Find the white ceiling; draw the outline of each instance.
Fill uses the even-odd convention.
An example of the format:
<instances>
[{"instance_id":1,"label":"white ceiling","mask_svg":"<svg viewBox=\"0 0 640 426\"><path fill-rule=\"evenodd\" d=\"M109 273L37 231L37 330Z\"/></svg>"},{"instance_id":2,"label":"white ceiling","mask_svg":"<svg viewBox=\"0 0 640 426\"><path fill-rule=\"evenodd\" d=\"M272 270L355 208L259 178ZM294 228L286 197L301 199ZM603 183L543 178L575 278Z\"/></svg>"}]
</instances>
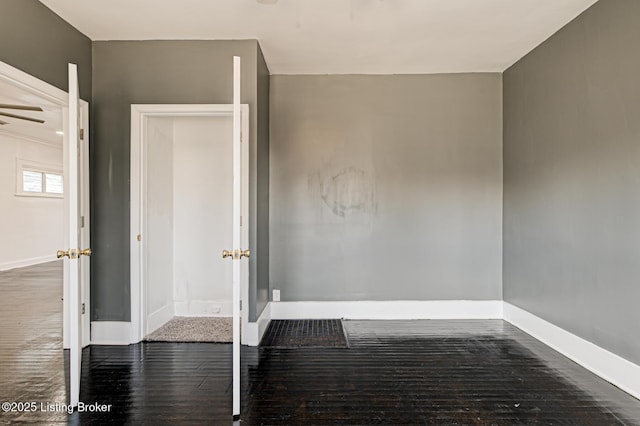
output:
<instances>
[{"instance_id":1,"label":"white ceiling","mask_svg":"<svg viewBox=\"0 0 640 426\"><path fill-rule=\"evenodd\" d=\"M47 6L93 40L204 39L256 39L260 41L271 74L384 74L474 72L499 72L503 71L597 1L595 0L134 0L40 0Z\"/></svg>"},{"instance_id":2,"label":"white ceiling","mask_svg":"<svg viewBox=\"0 0 640 426\"><path fill-rule=\"evenodd\" d=\"M28 111L0 108L0 112L3 112L44 120L44 124L36 123L24 120L4 116L0 115L0 120L7 123L6 125L0 125L0 133L12 136L21 136L36 140L61 146L63 141L63 136L56 133L58 131L62 131L62 108L50 101L25 90L21 88L0 80L0 104L10 104L41 107L44 111Z\"/></svg>"}]
</instances>

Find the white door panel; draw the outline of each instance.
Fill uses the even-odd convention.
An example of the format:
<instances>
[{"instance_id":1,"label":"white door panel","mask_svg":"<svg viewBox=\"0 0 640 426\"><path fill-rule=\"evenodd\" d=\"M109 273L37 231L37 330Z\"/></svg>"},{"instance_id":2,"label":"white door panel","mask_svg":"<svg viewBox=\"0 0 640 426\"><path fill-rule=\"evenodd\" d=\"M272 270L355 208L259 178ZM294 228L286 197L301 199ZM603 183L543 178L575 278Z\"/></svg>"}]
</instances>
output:
<instances>
[{"instance_id":1,"label":"white door panel","mask_svg":"<svg viewBox=\"0 0 640 426\"><path fill-rule=\"evenodd\" d=\"M240 413L240 286L241 262L243 257L248 257L248 251L243 253L241 245L241 216L242 212L241 197L242 162L241 139L241 115L240 98L241 62L240 57L234 56L233 69L233 222L233 247L234 253L233 260L233 412L234 420L238 420Z\"/></svg>"},{"instance_id":2,"label":"white door panel","mask_svg":"<svg viewBox=\"0 0 640 426\"><path fill-rule=\"evenodd\" d=\"M88 113L86 103L82 110L79 97L77 65L69 63L69 100L65 123L64 161L65 165L65 222L67 248L56 253L59 258L65 257L65 294L68 298L70 365L70 404L77 407L79 401L82 347L89 343L88 333L82 330L88 330L88 315L83 301L89 299L89 261L90 249L81 247L87 247L88 239L88 213L89 199L88 176L88 150L86 146L81 149L81 124L88 121Z\"/></svg>"}]
</instances>

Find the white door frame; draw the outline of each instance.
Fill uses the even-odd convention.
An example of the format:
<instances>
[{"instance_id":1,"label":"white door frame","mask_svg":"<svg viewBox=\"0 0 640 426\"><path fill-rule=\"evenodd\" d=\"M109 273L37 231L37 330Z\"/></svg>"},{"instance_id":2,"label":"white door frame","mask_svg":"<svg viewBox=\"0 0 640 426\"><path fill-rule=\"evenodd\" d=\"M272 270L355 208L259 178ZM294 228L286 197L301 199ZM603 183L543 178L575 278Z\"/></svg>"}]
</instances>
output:
<instances>
[{"instance_id":1,"label":"white door frame","mask_svg":"<svg viewBox=\"0 0 640 426\"><path fill-rule=\"evenodd\" d=\"M63 114L67 114L69 99L68 93L27 73L0 61L0 80L46 99L62 108ZM85 225L79 239L89 247L90 230L89 213L90 200L89 185L88 124L88 110L89 104L81 99L80 106L82 111L81 116L82 120L85 125L85 140L82 145L80 154L82 173L81 178L82 198L81 205L82 213L85 217ZM89 260L83 260L83 276L82 301L85 305L85 313L81 326L83 347L90 343L90 301ZM66 270L67 266L65 261L63 297L63 347L67 350L70 346L70 340L69 291ZM66 134L63 139L63 151L68 149L69 141ZM55 260L55 253L51 253L51 261ZM64 176L68 176L68 170L63 170ZM68 248L65 240L62 249ZM65 218L70 213L65 210ZM65 231L65 239L69 233Z\"/></svg>"},{"instance_id":2,"label":"white door frame","mask_svg":"<svg viewBox=\"0 0 640 426\"><path fill-rule=\"evenodd\" d=\"M131 329L131 343L138 343L144 338L146 326L146 296L143 263L144 258L143 247L138 238L144 239L143 233L145 217L143 202L144 174L144 147L147 135L147 120L151 117L199 117L233 116L233 104L132 104L131 108L130 207L130 235ZM241 107L242 121L242 209L243 213L242 242L244 247L248 247L249 239L249 193L248 189L249 173L249 107L244 103ZM248 262L244 262L241 277L241 298L243 302L242 329L242 336L246 333L248 326ZM219 258L220 263L224 261L218 253L211 252L212 261Z\"/></svg>"}]
</instances>

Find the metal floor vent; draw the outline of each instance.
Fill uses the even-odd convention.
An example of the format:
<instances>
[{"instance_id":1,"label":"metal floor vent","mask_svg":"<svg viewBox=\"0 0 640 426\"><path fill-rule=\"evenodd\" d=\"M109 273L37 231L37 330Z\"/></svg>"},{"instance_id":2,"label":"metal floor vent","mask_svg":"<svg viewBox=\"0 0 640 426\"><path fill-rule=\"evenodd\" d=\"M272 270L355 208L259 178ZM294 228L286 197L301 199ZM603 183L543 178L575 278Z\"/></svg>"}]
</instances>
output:
<instances>
[{"instance_id":1,"label":"metal floor vent","mask_svg":"<svg viewBox=\"0 0 640 426\"><path fill-rule=\"evenodd\" d=\"M336 348L348 348L348 341L344 331L343 325L341 319L324 319L320 320L272 320L260 343L260 347L288 348L311 347Z\"/></svg>"}]
</instances>

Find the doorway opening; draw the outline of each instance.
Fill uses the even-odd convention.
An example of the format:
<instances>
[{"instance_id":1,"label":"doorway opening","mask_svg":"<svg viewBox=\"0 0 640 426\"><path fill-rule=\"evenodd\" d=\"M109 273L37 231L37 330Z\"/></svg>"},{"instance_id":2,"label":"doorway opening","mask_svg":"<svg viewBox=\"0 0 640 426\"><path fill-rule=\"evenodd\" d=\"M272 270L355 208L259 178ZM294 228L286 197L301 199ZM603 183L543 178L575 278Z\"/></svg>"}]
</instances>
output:
<instances>
[{"instance_id":1,"label":"doorway opening","mask_svg":"<svg viewBox=\"0 0 640 426\"><path fill-rule=\"evenodd\" d=\"M233 105L132 105L131 209L132 255L132 341L232 342L232 263L222 259L222 251L232 247L233 157L232 133L233 129ZM242 240L248 246L248 143L242 143L243 174L242 181ZM244 261L241 275L241 299L245 302L248 292L248 264ZM244 139L248 134L248 106L242 105L241 120ZM246 329L247 317L241 313L242 328Z\"/></svg>"},{"instance_id":2,"label":"doorway opening","mask_svg":"<svg viewBox=\"0 0 640 426\"><path fill-rule=\"evenodd\" d=\"M9 232L2 232L7 241L16 242L7 246L8 251L0 262L0 269L4 270L43 263L56 261L56 251L68 245L68 219L70 215L67 204L69 183L69 166L66 160L69 142L67 128L69 101L69 94L43 81L5 63L0 61L0 102L3 106L18 105L42 109L37 110L4 108L2 118L0 135L3 139L2 171L10 174L11 183L5 182L9 198L16 209L10 208L4 201L5 213L12 211L15 215L15 220L35 220L27 229L18 228L13 220L3 219ZM84 143L79 148L79 164L78 177L80 198L78 212L83 224L79 232L80 241L89 248L90 228L88 121L88 103L80 99L80 119L86 133ZM89 280L90 266L89 261L86 257L81 260L81 271L80 300L87 314L80 319L81 343L83 347L90 343L89 323ZM68 267L64 264L62 347L70 348L70 319ZM15 118L11 115L25 116L36 121Z\"/></svg>"},{"instance_id":3,"label":"doorway opening","mask_svg":"<svg viewBox=\"0 0 640 426\"><path fill-rule=\"evenodd\" d=\"M90 342L89 325L89 260L85 257L74 264L80 276L73 284L69 278L71 269L68 262L59 260L57 255L65 246L70 253L71 220L83 223L75 231L80 242L89 244L89 204L88 102L75 99L75 114L71 114L70 94L0 61L0 148L2 160L2 195L0 199L5 216L3 222L7 227L0 232L6 238L8 251L0 252L0 270L10 270L1 275L6 291L2 319L8 330L20 330L20 333L2 339L3 347L17 345L15 358L2 360L17 385L6 387L21 396L23 385L34 382L19 374L20 370L35 378L41 372L52 379L47 382L47 391L57 398L44 398L52 401L63 400L69 395L71 404L77 403L80 364L73 361ZM87 133L83 144L71 147L70 117L77 115L77 124ZM68 380L64 375L62 348L70 350L71 366ZM20 353L28 354L35 362L12 365L14 361L24 360ZM72 152L77 166L72 171L69 159ZM79 202L72 210L69 203L73 195Z\"/></svg>"}]
</instances>

